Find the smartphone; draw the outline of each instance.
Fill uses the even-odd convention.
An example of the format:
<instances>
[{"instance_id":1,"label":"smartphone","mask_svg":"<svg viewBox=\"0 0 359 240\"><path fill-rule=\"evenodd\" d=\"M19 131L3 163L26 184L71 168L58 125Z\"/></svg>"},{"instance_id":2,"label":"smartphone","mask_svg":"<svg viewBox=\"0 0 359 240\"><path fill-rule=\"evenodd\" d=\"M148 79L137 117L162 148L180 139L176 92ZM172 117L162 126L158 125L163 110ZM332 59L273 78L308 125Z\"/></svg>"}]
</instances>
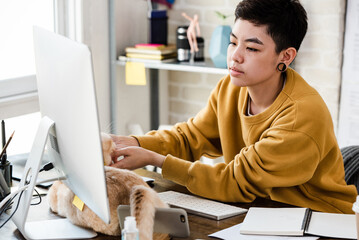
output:
<instances>
[{"instance_id":1,"label":"smartphone","mask_svg":"<svg viewBox=\"0 0 359 240\"><path fill-rule=\"evenodd\" d=\"M154 232L159 233L165 233L170 235L173 237L189 237L190 233L187 214L185 210L178 208L156 208L154 223ZM130 216L130 205L119 205L117 209L118 216L121 229L123 229L124 225L124 221L126 216Z\"/></svg>"}]
</instances>

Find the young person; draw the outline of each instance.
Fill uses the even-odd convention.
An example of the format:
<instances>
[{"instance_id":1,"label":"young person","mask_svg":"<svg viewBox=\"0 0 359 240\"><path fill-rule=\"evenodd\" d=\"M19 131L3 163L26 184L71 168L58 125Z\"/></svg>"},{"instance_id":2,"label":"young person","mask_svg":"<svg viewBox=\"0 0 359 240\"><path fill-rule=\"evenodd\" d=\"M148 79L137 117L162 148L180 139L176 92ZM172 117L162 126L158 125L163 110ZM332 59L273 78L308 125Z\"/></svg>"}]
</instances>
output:
<instances>
[{"instance_id":1,"label":"young person","mask_svg":"<svg viewBox=\"0 0 359 240\"><path fill-rule=\"evenodd\" d=\"M229 75L221 79L211 94L207 106L194 117L183 123L176 124L171 131L153 131L143 136L128 137L124 136L112 136L118 148L113 157L115 167L134 169L150 164L162 168L163 177L185 186L193 193L211 199L230 202L250 202L260 197L324 212L352 213L351 209L357 194L356 187L347 185L344 179L343 159L335 137L331 116L322 98L299 74L289 67L296 55L307 30L307 19L306 12L298 0L242 0L235 9L235 21L230 38L227 56ZM211 166L197 161L202 155L213 157L224 156L224 162ZM125 158L119 161L115 160L121 155Z\"/></svg>"}]
</instances>

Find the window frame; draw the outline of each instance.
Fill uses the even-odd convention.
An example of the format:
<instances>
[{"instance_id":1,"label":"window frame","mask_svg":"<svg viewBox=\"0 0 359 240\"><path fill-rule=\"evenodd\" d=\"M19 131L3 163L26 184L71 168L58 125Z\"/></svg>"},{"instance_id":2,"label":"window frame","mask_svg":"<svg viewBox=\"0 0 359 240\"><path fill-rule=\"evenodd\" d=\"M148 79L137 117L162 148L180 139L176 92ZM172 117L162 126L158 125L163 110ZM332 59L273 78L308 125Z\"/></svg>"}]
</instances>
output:
<instances>
[{"instance_id":1,"label":"window frame","mask_svg":"<svg viewBox=\"0 0 359 240\"><path fill-rule=\"evenodd\" d=\"M5 119L22 115L39 111L39 105L36 80L36 76L35 74L29 75L0 80L0 119ZM54 21L55 25L54 28L55 32L76 40L82 40L82 21L81 23L82 15L82 0L54 0Z\"/></svg>"}]
</instances>

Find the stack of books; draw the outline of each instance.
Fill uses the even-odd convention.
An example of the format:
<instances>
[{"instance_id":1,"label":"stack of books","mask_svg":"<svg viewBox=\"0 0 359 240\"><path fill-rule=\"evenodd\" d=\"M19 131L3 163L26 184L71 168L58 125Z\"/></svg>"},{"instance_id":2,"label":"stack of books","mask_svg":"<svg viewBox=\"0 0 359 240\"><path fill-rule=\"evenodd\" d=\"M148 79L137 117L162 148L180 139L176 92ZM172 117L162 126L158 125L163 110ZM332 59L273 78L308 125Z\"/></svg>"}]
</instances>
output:
<instances>
[{"instance_id":1,"label":"stack of books","mask_svg":"<svg viewBox=\"0 0 359 240\"><path fill-rule=\"evenodd\" d=\"M161 62L172 62L177 60L177 52L176 45L151 44L138 44L133 47L127 47L125 50L126 54L126 58L130 59L132 61L137 61L144 62L142 61Z\"/></svg>"}]
</instances>

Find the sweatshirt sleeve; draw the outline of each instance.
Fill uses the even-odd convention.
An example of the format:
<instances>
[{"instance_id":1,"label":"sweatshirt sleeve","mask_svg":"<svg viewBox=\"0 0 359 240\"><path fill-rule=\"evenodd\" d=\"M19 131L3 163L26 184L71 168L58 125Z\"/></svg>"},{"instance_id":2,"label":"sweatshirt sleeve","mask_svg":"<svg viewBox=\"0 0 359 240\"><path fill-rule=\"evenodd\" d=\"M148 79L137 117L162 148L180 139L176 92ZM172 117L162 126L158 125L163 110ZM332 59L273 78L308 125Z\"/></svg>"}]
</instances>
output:
<instances>
[{"instance_id":1,"label":"sweatshirt sleeve","mask_svg":"<svg viewBox=\"0 0 359 240\"><path fill-rule=\"evenodd\" d=\"M141 147L151 150L164 155L170 154L184 160L193 161L199 160L202 155L215 158L222 155L222 151L219 136L217 113L217 93L219 90L221 85L221 81L212 92L206 107L199 112L196 117L190 119L186 122L176 124L171 130L164 130L152 131L143 136L134 136L138 141Z\"/></svg>"},{"instance_id":2,"label":"sweatshirt sleeve","mask_svg":"<svg viewBox=\"0 0 359 240\"><path fill-rule=\"evenodd\" d=\"M291 132L280 130L273 130L264 138L253 145L243 148L229 164L221 163L212 166L198 162L192 163L184 161L171 155L167 155L163 165L162 171L163 177L185 186L193 193L205 197L221 201L232 202L252 202L257 196L262 197L269 196L273 188L296 186L305 183L313 176L315 167L319 161L319 151L314 141L310 137L299 132Z\"/></svg>"}]
</instances>

